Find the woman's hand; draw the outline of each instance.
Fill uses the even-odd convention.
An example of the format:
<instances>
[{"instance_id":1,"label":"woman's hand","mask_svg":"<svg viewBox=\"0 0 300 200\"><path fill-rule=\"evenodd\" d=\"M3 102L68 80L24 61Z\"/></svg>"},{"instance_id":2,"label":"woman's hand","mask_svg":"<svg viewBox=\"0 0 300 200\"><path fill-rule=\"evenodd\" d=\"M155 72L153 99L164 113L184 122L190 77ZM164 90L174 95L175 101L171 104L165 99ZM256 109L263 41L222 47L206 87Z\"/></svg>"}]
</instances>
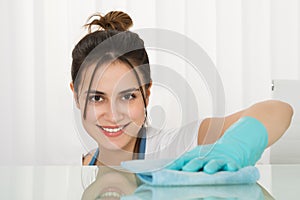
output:
<instances>
[{"instance_id":1,"label":"woman's hand","mask_svg":"<svg viewBox=\"0 0 300 200\"><path fill-rule=\"evenodd\" d=\"M169 169L187 171L194 172L199 171L203 171L210 174L220 171L235 171L243 167L255 164L260 158L268 143L268 134L264 125L256 119L252 117L243 117L227 129L222 137L214 144L197 146L192 150L184 154L168 166L166 167Z\"/></svg>"}]
</instances>

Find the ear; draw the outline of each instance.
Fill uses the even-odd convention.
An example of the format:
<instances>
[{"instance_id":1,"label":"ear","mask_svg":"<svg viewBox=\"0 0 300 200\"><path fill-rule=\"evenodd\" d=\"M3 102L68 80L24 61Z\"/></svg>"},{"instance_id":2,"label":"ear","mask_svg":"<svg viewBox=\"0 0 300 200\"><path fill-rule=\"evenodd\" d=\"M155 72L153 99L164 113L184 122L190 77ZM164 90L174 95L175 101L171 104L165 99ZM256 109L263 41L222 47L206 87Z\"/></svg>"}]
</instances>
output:
<instances>
[{"instance_id":1,"label":"ear","mask_svg":"<svg viewBox=\"0 0 300 200\"><path fill-rule=\"evenodd\" d=\"M78 100L78 96L76 92L74 90L74 85L72 81L70 84L70 89L72 90L74 99L76 104L76 106L79 110L80 109L80 105Z\"/></svg>"},{"instance_id":2,"label":"ear","mask_svg":"<svg viewBox=\"0 0 300 200\"><path fill-rule=\"evenodd\" d=\"M149 86L146 90L146 104L148 107L149 102L149 98L151 94L152 81L150 81Z\"/></svg>"}]
</instances>

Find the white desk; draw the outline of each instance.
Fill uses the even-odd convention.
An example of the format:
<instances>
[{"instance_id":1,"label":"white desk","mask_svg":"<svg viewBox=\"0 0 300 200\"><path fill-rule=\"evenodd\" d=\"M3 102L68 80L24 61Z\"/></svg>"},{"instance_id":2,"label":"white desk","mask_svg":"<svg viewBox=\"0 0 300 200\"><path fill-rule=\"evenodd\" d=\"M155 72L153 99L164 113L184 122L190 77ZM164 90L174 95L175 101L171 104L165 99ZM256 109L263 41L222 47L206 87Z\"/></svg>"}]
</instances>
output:
<instances>
[{"instance_id":1,"label":"white desk","mask_svg":"<svg viewBox=\"0 0 300 200\"><path fill-rule=\"evenodd\" d=\"M43 166L35 167L31 166L5 167L0 167L0 199L19 200L19 199L30 200L50 200L87 199L95 199L101 192L110 191L112 195L117 190L125 195L132 195L140 184L134 174L125 173L121 173L102 168L100 174L97 167L63 166ZM258 183L276 199L299 199L300 195L300 165L258 165L261 174L261 178ZM208 194L215 197L221 192L226 193L226 189L218 187L210 187L203 190L201 189L192 191L194 198L204 198L201 194L201 190ZM186 198L178 197L178 199L189 199L189 196L183 193L187 191L186 188L177 187L175 188L169 188L166 192L178 192ZM249 189L238 186L236 188L232 188L227 191L235 191L239 194L239 187L246 191ZM235 199L250 199L245 196ZM162 188L156 191L162 193ZM199 191L199 195L195 194L195 191ZM267 195L262 189L262 194ZM97 199L109 199L103 197ZM264 197L267 199L273 199L270 197ZM216 190L216 194L212 193Z\"/></svg>"},{"instance_id":2,"label":"white desk","mask_svg":"<svg viewBox=\"0 0 300 200\"><path fill-rule=\"evenodd\" d=\"M300 165L257 165L258 168L260 172L261 176L260 180L258 181L265 189L269 191L269 193L276 199L280 199L278 200L285 199L291 200L294 199L299 199L300 197Z\"/></svg>"}]
</instances>

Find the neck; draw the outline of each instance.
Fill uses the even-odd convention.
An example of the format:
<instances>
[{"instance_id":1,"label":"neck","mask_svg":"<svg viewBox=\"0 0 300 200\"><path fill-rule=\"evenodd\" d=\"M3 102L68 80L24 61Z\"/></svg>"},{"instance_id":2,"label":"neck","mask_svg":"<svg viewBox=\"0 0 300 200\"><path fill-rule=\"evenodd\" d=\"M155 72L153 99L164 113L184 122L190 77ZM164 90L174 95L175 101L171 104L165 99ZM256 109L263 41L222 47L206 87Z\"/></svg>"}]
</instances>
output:
<instances>
[{"instance_id":1,"label":"neck","mask_svg":"<svg viewBox=\"0 0 300 200\"><path fill-rule=\"evenodd\" d=\"M115 166L119 166L122 161L124 161L136 159L136 158L133 157L134 153L133 154L135 146L137 140L135 139L134 139L124 147L121 149L113 150L104 148L99 144L98 143L99 153L97 160L97 165Z\"/></svg>"},{"instance_id":2,"label":"neck","mask_svg":"<svg viewBox=\"0 0 300 200\"><path fill-rule=\"evenodd\" d=\"M133 156L133 148L132 151L125 150L119 149L121 150L112 150L99 147L99 153L97 161L97 165L116 166L119 166L122 161L132 160Z\"/></svg>"}]
</instances>

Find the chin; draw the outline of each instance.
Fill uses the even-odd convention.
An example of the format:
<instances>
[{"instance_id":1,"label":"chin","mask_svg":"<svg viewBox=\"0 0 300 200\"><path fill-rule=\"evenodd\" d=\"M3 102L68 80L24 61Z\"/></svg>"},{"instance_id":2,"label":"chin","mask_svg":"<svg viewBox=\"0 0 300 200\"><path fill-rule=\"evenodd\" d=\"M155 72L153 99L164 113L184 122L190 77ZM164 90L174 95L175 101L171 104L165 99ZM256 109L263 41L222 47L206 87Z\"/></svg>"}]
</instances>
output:
<instances>
[{"instance_id":1,"label":"chin","mask_svg":"<svg viewBox=\"0 0 300 200\"><path fill-rule=\"evenodd\" d=\"M108 142L108 141L103 144L100 143L101 146L108 150L117 151L122 151L120 150L127 151L129 150L127 150L130 142L129 140L128 142L120 141L122 142L118 141L112 141ZM132 150L134 148L133 146Z\"/></svg>"}]
</instances>

